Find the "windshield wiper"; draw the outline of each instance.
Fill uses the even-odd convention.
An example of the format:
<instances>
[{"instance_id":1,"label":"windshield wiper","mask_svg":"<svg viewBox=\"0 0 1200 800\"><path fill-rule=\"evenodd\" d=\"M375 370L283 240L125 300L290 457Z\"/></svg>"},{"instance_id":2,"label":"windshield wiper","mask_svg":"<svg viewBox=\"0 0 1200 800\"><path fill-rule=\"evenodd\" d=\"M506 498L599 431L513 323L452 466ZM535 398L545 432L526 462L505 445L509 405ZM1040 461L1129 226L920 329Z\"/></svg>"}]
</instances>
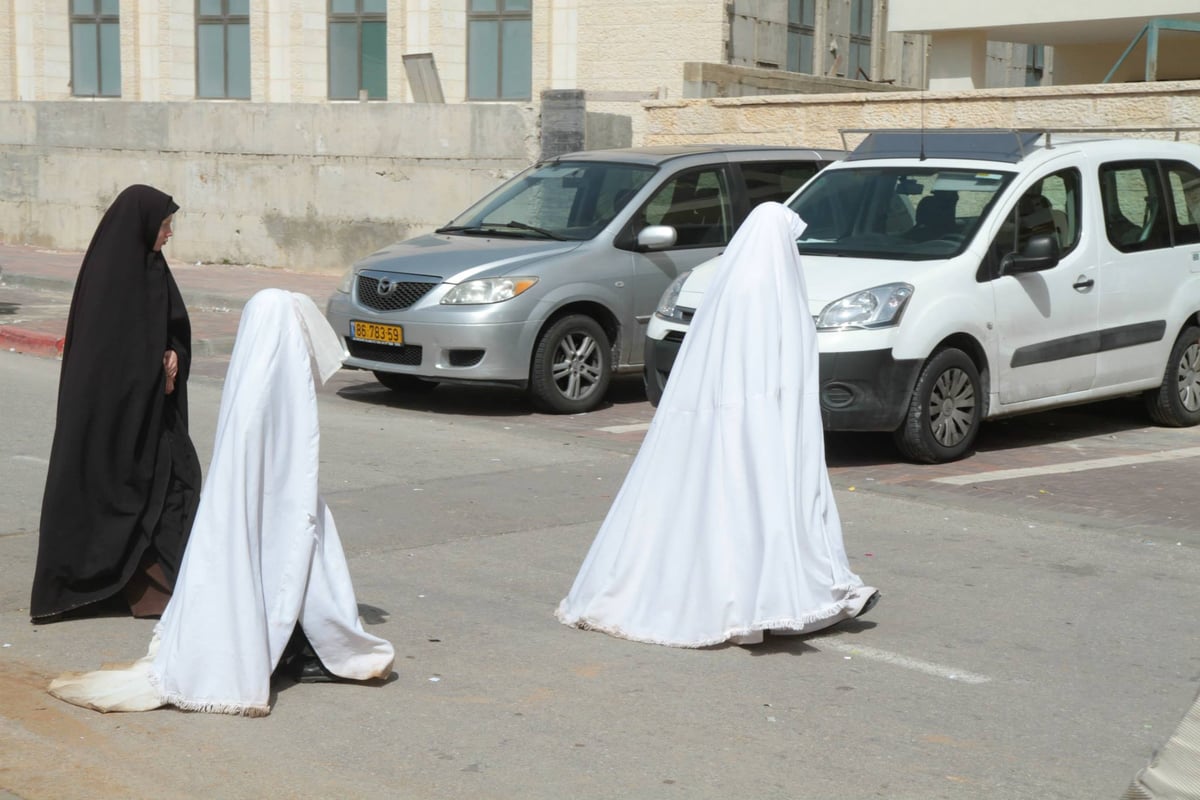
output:
<instances>
[{"instance_id":1,"label":"windshield wiper","mask_svg":"<svg viewBox=\"0 0 1200 800\"><path fill-rule=\"evenodd\" d=\"M436 229L435 233L464 233L471 234L504 235L513 236L518 234L505 233L503 229L512 229L536 233L546 238L562 241L566 241L565 237L548 230L517 221L511 221L507 223L486 223L479 225L451 225Z\"/></svg>"},{"instance_id":2,"label":"windshield wiper","mask_svg":"<svg viewBox=\"0 0 1200 800\"><path fill-rule=\"evenodd\" d=\"M510 221L503 227L509 227L534 232L548 238L561 241L565 241L565 237L548 230L517 221Z\"/></svg>"}]
</instances>

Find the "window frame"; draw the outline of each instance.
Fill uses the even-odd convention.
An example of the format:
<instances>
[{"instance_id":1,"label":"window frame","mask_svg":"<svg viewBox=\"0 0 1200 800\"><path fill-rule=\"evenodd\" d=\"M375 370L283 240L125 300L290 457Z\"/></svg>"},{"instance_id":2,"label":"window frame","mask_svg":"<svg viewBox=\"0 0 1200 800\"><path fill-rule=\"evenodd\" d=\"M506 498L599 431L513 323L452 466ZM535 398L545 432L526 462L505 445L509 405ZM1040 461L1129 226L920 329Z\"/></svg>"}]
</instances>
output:
<instances>
[{"instance_id":1,"label":"window frame","mask_svg":"<svg viewBox=\"0 0 1200 800\"><path fill-rule=\"evenodd\" d=\"M473 0L466 0L466 93L468 101L516 102L532 100L532 69L530 76L530 83L527 93L519 97L503 97L503 85L505 58L504 45L504 22L528 21L529 25L529 50L524 56L532 59L532 2L528 2L528 8L509 10L507 6L508 0L494 0L495 11L477 11L472 9ZM472 71L472 61L475 56L470 45L473 22L497 22L496 60L494 70L496 82L492 89L495 94L483 95L475 94L471 79Z\"/></svg>"},{"instance_id":2,"label":"window frame","mask_svg":"<svg viewBox=\"0 0 1200 800\"><path fill-rule=\"evenodd\" d=\"M92 13L78 13L76 6L78 0L69 0L68 16L69 43L71 58L71 92L73 97L100 98L118 98L122 96L121 88L120 39L120 7L119 0L113 0L116 7L115 13L107 13L103 11L104 0L91 0ZM75 55L76 33L76 25L90 25L95 39L96 51L95 76L96 92L87 94L79 92L76 77L76 59ZM115 94L107 94L103 92L104 83L102 25L113 24L117 25L118 36L116 60L117 70Z\"/></svg>"},{"instance_id":3,"label":"window frame","mask_svg":"<svg viewBox=\"0 0 1200 800\"><path fill-rule=\"evenodd\" d=\"M364 11L365 0L354 0L355 12L334 11L335 0L326 0L326 49L327 99L337 101L359 100L363 90L368 91L367 101L384 101L388 99L386 34L387 26L387 14L386 3L383 11ZM356 84L357 88L353 97L334 96L334 84L333 33L334 23L346 24L353 22L356 26ZM383 55L383 96L370 96L370 90L364 84L364 23L383 23L385 33L385 43Z\"/></svg>"},{"instance_id":4,"label":"window frame","mask_svg":"<svg viewBox=\"0 0 1200 800\"><path fill-rule=\"evenodd\" d=\"M786 66L788 71L806 74L815 74L816 54L816 0L789 0L786 40ZM803 43L806 39L809 43L808 64L803 64L804 49ZM795 48L792 43L798 43Z\"/></svg>"},{"instance_id":5,"label":"window frame","mask_svg":"<svg viewBox=\"0 0 1200 800\"><path fill-rule=\"evenodd\" d=\"M846 75L847 79L871 81L870 72L874 38L874 0L850 0L850 25L848 37L848 49ZM855 56L865 51L865 63ZM860 28L865 24L866 34ZM859 79L860 70L864 77Z\"/></svg>"},{"instance_id":6,"label":"window frame","mask_svg":"<svg viewBox=\"0 0 1200 800\"><path fill-rule=\"evenodd\" d=\"M229 40L231 24L245 24L248 38L250 25L249 2L245 14L234 14L229 11L230 0L219 0L221 7L221 13L217 15L201 13L201 0L195 0L195 14L194 18L196 55L195 64L195 94L198 99L213 99L250 100L252 94L249 72L246 76L247 94L243 96L230 94ZM201 30L203 26L213 27L220 26L222 30L222 50L221 54L222 64L222 93L217 95L201 94ZM251 42L247 41L248 55ZM248 58L247 67L251 64Z\"/></svg>"}]
</instances>

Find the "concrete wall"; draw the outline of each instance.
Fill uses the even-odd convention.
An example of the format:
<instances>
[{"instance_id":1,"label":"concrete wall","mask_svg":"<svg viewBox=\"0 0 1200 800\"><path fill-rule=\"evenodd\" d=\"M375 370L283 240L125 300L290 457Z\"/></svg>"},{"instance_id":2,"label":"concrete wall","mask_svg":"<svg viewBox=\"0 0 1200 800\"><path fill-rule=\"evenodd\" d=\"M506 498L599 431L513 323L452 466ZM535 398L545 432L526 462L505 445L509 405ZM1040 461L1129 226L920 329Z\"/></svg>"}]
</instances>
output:
<instances>
[{"instance_id":1,"label":"concrete wall","mask_svg":"<svg viewBox=\"0 0 1200 800\"><path fill-rule=\"evenodd\" d=\"M0 103L0 240L63 249L84 249L104 209L126 184L148 182L173 195L180 207L170 256L180 260L258 264L302 270L336 270L384 245L440 226L488 190L538 159L537 117L531 108L513 104L314 104L74 102Z\"/></svg>"},{"instance_id":2,"label":"concrete wall","mask_svg":"<svg viewBox=\"0 0 1200 800\"><path fill-rule=\"evenodd\" d=\"M1147 127L1180 126L1200 127L1200 80L1143 84L1064 86L979 90L968 92L901 92L881 94L779 96L646 102L646 145L724 142L842 148L841 128L917 128L923 123L928 127ZM1200 142L1200 131L1190 131L1181 138Z\"/></svg>"}]
</instances>

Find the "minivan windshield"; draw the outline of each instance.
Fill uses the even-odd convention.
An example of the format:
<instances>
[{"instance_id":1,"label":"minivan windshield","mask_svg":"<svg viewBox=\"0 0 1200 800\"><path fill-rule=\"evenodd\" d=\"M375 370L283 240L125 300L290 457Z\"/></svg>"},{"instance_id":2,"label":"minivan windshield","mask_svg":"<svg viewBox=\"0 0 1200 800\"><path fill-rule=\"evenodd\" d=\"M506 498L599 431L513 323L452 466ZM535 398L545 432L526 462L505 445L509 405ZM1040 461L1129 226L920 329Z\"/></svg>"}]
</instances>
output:
<instances>
[{"instance_id":1,"label":"minivan windshield","mask_svg":"<svg viewBox=\"0 0 1200 800\"><path fill-rule=\"evenodd\" d=\"M799 251L806 254L906 260L944 259L959 254L967 245L1001 192L1014 176L1011 171L909 166L859 166L822 171L789 205L808 225L798 242Z\"/></svg>"},{"instance_id":2,"label":"minivan windshield","mask_svg":"<svg viewBox=\"0 0 1200 800\"><path fill-rule=\"evenodd\" d=\"M446 233L578 241L590 239L606 227L656 171L654 166L611 162L581 161L556 161L533 166L504 184L437 232Z\"/></svg>"}]
</instances>

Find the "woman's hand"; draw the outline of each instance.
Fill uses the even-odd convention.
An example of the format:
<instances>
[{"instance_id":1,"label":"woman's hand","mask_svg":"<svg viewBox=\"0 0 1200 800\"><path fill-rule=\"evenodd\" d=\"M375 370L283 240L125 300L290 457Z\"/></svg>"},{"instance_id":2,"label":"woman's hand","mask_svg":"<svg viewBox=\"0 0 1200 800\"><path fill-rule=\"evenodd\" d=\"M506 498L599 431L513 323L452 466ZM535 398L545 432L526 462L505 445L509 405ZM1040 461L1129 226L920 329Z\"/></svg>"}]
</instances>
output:
<instances>
[{"instance_id":1,"label":"woman's hand","mask_svg":"<svg viewBox=\"0 0 1200 800\"><path fill-rule=\"evenodd\" d=\"M173 393L178 370L178 358L177 353L173 350L166 350L163 359L163 366L166 378L166 394Z\"/></svg>"}]
</instances>

